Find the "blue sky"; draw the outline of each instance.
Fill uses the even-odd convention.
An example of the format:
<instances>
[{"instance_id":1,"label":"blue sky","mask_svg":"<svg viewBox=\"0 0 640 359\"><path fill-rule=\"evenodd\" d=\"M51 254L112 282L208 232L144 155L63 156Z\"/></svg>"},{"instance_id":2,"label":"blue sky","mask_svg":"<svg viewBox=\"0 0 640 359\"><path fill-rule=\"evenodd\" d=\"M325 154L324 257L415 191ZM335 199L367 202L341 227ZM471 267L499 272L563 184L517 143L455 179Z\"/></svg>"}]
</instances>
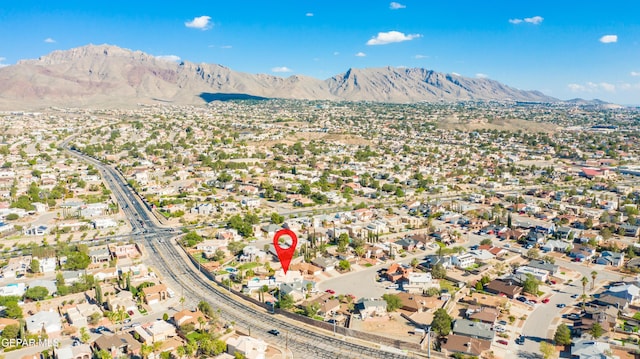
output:
<instances>
[{"instance_id":1,"label":"blue sky","mask_svg":"<svg viewBox=\"0 0 640 359\"><path fill-rule=\"evenodd\" d=\"M130 1L99 2L95 1L13 1L3 0L0 9L0 64L7 65L26 58L36 58L58 49L67 49L88 44L111 44L160 56L172 56L194 62L218 63L238 71L286 76L300 74L324 79L353 68L394 66L419 67L471 77L488 77L517 88L539 90L561 99L578 97L597 98L623 104L640 104L640 2L631 0L591 1L446 1L412 0L394 2L373 0L351 1L315 0L281 1Z\"/></svg>"}]
</instances>

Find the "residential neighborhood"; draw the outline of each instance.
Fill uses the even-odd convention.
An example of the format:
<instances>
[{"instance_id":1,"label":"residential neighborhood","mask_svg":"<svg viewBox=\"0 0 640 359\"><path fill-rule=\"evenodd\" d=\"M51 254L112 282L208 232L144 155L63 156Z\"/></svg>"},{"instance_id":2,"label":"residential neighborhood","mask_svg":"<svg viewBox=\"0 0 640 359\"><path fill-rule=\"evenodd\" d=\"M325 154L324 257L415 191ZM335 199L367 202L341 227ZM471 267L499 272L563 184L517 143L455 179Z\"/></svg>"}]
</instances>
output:
<instances>
[{"instance_id":1,"label":"residential neighborhood","mask_svg":"<svg viewBox=\"0 0 640 359\"><path fill-rule=\"evenodd\" d=\"M640 302L640 194L637 113L631 110L605 111L610 126L602 128L601 110L577 106L483 103L399 105L272 100L262 102L218 101L202 107L142 106L138 109L105 111L52 109L41 113L14 112L0 113L4 130L0 136L0 301L1 339L46 338L59 340L60 346L46 349L46 357L68 358L137 356L145 358L199 356L215 357L283 358L289 355L277 328L274 332L237 327L216 310L204 292L197 301L187 300L175 278L164 275L158 261L169 262L146 244L148 223L139 218L129 218L111 182L97 167L69 154L61 143L117 169L135 197L153 216L153 221L173 235L167 240L205 280L266 314L304 323L332 335L359 335L358 339L416 353L461 357L510 358L545 350L570 358L629 357L636 352ZM276 232L288 228L298 236L289 270L282 269L273 241ZM529 122L546 124L540 132L495 127L493 118L526 117ZM36 349L3 344L6 359L36 355ZM462 123L443 120L457 115Z\"/></svg>"}]
</instances>

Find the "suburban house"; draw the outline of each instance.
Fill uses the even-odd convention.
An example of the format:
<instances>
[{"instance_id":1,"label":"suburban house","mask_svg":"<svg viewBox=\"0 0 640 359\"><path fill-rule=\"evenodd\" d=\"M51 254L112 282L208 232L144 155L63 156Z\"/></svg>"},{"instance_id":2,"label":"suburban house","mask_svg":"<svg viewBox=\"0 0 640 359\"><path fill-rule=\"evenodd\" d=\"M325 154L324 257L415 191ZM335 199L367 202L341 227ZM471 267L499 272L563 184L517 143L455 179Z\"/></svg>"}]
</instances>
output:
<instances>
[{"instance_id":1,"label":"suburban house","mask_svg":"<svg viewBox=\"0 0 640 359\"><path fill-rule=\"evenodd\" d=\"M112 358L118 358L123 356L128 357L132 357L140 354L141 343L134 338L130 333L125 332L120 334L103 335L97 338L92 344L95 351L105 350L110 353Z\"/></svg>"},{"instance_id":2,"label":"suburban house","mask_svg":"<svg viewBox=\"0 0 640 359\"><path fill-rule=\"evenodd\" d=\"M91 348L89 344L74 345L76 346L68 345L59 347L54 349L54 359L92 359L92 353Z\"/></svg>"},{"instance_id":3,"label":"suburban house","mask_svg":"<svg viewBox=\"0 0 640 359\"><path fill-rule=\"evenodd\" d=\"M533 268L547 271L550 275L555 275L558 273L559 269L559 265L554 264L547 261L541 260L532 260L526 265L529 267Z\"/></svg>"},{"instance_id":4,"label":"suburban house","mask_svg":"<svg viewBox=\"0 0 640 359\"><path fill-rule=\"evenodd\" d=\"M356 302L355 307L360 314L362 320L372 317L377 316L381 316L386 315L387 311L387 305L386 301L379 299L366 299L362 298Z\"/></svg>"},{"instance_id":5,"label":"suburban house","mask_svg":"<svg viewBox=\"0 0 640 359\"><path fill-rule=\"evenodd\" d=\"M34 334L39 334L44 331L49 337L54 336L60 333L62 329L62 322L60 317L57 312L51 311L41 311L31 316L26 318L26 327L28 332Z\"/></svg>"},{"instance_id":6,"label":"suburban house","mask_svg":"<svg viewBox=\"0 0 640 359\"><path fill-rule=\"evenodd\" d=\"M463 253L465 254L457 255L452 255L451 258L452 264L461 269L464 269L470 267L474 264L475 264L476 257L470 253Z\"/></svg>"},{"instance_id":7,"label":"suburban house","mask_svg":"<svg viewBox=\"0 0 640 359\"><path fill-rule=\"evenodd\" d=\"M227 340L227 353L233 356L238 354L245 358L260 359L266 358L266 354L268 346L266 342L261 339L257 339L249 336L239 336L237 337L232 337Z\"/></svg>"},{"instance_id":8,"label":"suburban house","mask_svg":"<svg viewBox=\"0 0 640 359\"><path fill-rule=\"evenodd\" d=\"M311 263L316 266L322 268L323 271L329 271L334 270L337 263L337 260L333 258L320 257L316 257L318 258L313 259Z\"/></svg>"},{"instance_id":9,"label":"suburban house","mask_svg":"<svg viewBox=\"0 0 640 359\"><path fill-rule=\"evenodd\" d=\"M143 295L145 302L150 305L155 304L168 298L168 294L166 285L162 284L157 284L153 286L147 287L142 289Z\"/></svg>"},{"instance_id":10,"label":"suburban house","mask_svg":"<svg viewBox=\"0 0 640 359\"><path fill-rule=\"evenodd\" d=\"M165 321L161 320L157 320L143 325L134 327L134 331L138 334L140 338L144 343L149 344L164 341L169 338L177 336L176 327L169 323Z\"/></svg>"},{"instance_id":11,"label":"suburban house","mask_svg":"<svg viewBox=\"0 0 640 359\"><path fill-rule=\"evenodd\" d=\"M522 292L523 288L517 285L510 283L497 279L495 279L485 285L485 291L494 294L500 295L504 295L512 299L519 295Z\"/></svg>"},{"instance_id":12,"label":"suburban house","mask_svg":"<svg viewBox=\"0 0 640 359\"><path fill-rule=\"evenodd\" d=\"M490 349L491 345L491 340L488 340L470 337L462 335L453 334L449 334L444 340L441 347L447 358L448 357L456 353L460 353L466 355L480 356L484 352Z\"/></svg>"},{"instance_id":13,"label":"suburban house","mask_svg":"<svg viewBox=\"0 0 640 359\"><path fill-rule=\"evenodd\" d=\"M459 335L465 336L473 338L489 340L493 340L495 332L491 330L491 325L486 323L478 322L466 319L456 319L453 325L453 333Z\"/></svg>"},{"instance_id":14,"label":"suburban house","mask_svg":"<svg viewBox=\"0 0 640 359\"><path fill-rule=\"evenodd\" d=\"M571 359L583 359L606 358L618 358L616 357L612 357L608 354L611 353L611 348L609 344L605 342L597 341L590 339L580 339L573 342L571 348Z\"/></svg>"},{"instance_id":15,"label":"suburban house","mask_svg":"<svg viewBox=\"0 0 640 359\"><path fill-rule=\"evenodd\" d=\"M181 326L187 324L193 324L197 326L199 323L200 318L207 320L203 313L198 310L194 311L188 310L182 310L182 311L175 313L173 317L173 321L177 326Z\"/></svg>"},{"instance_id":16,"label":"suburban house","mask_svg":"<svg viewBox=\"0 0 640 359\"><path fill-rule=\"evenodd\" d=\"M596 259L596 263L599 264L611 266L616 267L621 267L624 261L625 253L623 252L619 252L603 251L600 256Z\"/></svg>"},{"instance_id":17,"label":"suburban house","mask_svg":"<svg viewBox=\"0 0 640 359\"><path fill-rule=\"evenodd\" d=\"M625 299L632 304L637 303L640 298L640 288L633 284L624 284L626 285L613 286L608 289L604 294L608 294L616 297Z\"/></svg>"}]
</instances>

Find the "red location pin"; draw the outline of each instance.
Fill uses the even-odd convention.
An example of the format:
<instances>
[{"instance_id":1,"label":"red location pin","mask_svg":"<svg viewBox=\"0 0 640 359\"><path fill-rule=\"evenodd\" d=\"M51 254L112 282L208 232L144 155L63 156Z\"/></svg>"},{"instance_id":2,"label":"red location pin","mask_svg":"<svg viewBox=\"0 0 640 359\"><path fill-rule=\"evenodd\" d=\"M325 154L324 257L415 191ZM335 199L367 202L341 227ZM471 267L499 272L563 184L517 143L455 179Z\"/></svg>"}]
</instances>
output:
<instances>
[{"instance_id":1,"label":"red location pin","mask_svg":"<svg viewBox=\"0 0 640 359\"><path fill-rule=\"evenodd\" d=\"M295 233L289 229L281 229L276 232L274 236L273 243L283 270L285 274L288 270L290 263L296 248L297 242L297 237ZM281 248L279 240L281 236L288 236L291 238L292 242L289 248Z\"/></svg>"}]
</instances>

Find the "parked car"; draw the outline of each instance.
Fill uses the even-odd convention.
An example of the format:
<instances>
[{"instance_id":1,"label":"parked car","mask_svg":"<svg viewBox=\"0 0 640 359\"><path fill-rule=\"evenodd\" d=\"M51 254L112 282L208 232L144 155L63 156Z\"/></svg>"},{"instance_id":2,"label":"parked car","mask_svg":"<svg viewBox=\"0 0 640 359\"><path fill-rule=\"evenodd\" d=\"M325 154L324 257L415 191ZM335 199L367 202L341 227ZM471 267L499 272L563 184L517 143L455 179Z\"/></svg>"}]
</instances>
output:
<instances>
[{"instance_id":1,"label":"parked car","mask_svg":"<svg viewBox=\"0 0 640 359\"><path fill-rule=\"evenodd\" d=\"M129 314L127 315L133 316L131 315L135 315L134 314L133 310L129 310L127 313Z\"/></svg>"},{"instance_id":2,"label":"parked car","mask_svg":"<svg viewBox=\"0 0 640 359\"><path fill-rule=\"evenodd\" d=\"M520 345L524 344L525 340L524 336L520 335L515 341L517 345L518 344Z\"/></svg>"},{"instance_id":3,"label":"parked car","mask_svg":"<svg viewBox=\"0 0 640 359\"><path fill-rule=\"evenodd\" d=\"M281 333L276 329L272 329L268 331L268 333L273 335L276 336L277 336Z\"/></svg>"},{"instance_id":4,"label":"parked car","mask_svg":"<svg viewBox=\"0 0 640 359\"><path fill-rule=\"evenodd\" d=\"M494 329L495 332L502 333L506 331L506 328L503 326L497 325L499 326L495 326Z\"/></svg>"},{"instance_id":5,"label":"parked car","mask_svg":"<svg viewBox=\"0 0 640 359\"><path fill-rule=\"evenodd\" d=\"M506 326L507 324L508 323L504 320L501 320L497 323L503 326Z\"/></svg>"},{"instance_id":6,"label":"parked car","mask_svg":"<svg viewBox=\"0 0 640 359\"><path fill-rule=\"evenodd\" d=\"M502 340L497 340L497 343L504 345L508 345L508 341L506 340L500 339Z\"/></svg>"},{"instance_id":7,"label":"parked car","mask_svg":"<svg viewBox=\"0 0 640 359\"><path fill-rule=\"evenodd\" d=\"M336 293L335 291L331 289L328 289L324 291L327 293L332 294L332 295Z\"/></svg>"},{"instance_id":8,"label":"parked car","mask_svg":"<svg viewBox=\"0 0 640 359\"><path fill-rule=\"evenodd\" d=\"M557 307L560 308L565 308L566 306L566 304L562 303L557 304Z\"/></svg>"},{"instance_id":9,"label":"parked car","mask_svg":"<svg viewBox=\"0 0 640 359\"><path fill-rule=\"evenodd\" d=\"M522 296L517 297L517 300L523 302L523 303L526 302L527 302L527 301L526 297Z\"/></svg>"},{"instance_id":10,"label":"parked car","mask_svg":"<svg viewBox=\"0 0 640 359\"><path fill-rule=\"evenodd\" d=\"M548 298L544 298L542 301L542 303L549 303L550 299Z\"/></svg>"}]
</instances>

